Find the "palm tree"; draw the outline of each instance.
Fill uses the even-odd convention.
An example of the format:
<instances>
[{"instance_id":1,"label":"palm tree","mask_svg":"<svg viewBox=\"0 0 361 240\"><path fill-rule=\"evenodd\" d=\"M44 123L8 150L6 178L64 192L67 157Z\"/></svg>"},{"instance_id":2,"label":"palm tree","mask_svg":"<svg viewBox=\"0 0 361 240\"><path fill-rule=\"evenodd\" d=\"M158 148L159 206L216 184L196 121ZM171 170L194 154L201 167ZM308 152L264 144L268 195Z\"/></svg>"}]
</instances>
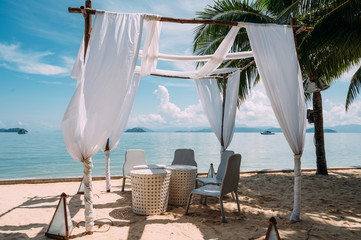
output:
<instances>
[{"instance_id":1,"label":"palm tree","mask_svg":"<svg viewBox=\"0 0 361 240\"><path fill-rule=\"evenodd\" d=\"M303 74L303 79L318 83L322 81L331 85L341 74L360 62L361 54L360 42L361 36L361 22L360 18L361 8L361 0L342 1L338 0L321 0L317 1L307 0L292 1L288 0L258 0L254 2L234 0L216 0L213 7L208 5L202 12L197 12L198 18L263 23L289 24L291 18L295 18L295 24L314 27L313 32L303 32L297 35L297 46L300 64ZM315 135L317 174L328 175L324 144L322 102L321 92L315 92L312 97L313 107L313 118L315 126ZM208 54L213 53L229 29L222 26L202 25L195 29L194 50L195 54ZM239 98L242 102L247 96L251 87L259 82L256 67L252 65L243 71L240 80ZM356 96L361 85L360 70L355 75L351 83L346 105L347 108ZM243 51L250 50L249 42L245 30L241 29L236 39L233 51ZM252 63L248 60L228 61L224 65L239 67ZM307 94L306 99L311 100L311 95Z\"/></svg>"}]
</instances>

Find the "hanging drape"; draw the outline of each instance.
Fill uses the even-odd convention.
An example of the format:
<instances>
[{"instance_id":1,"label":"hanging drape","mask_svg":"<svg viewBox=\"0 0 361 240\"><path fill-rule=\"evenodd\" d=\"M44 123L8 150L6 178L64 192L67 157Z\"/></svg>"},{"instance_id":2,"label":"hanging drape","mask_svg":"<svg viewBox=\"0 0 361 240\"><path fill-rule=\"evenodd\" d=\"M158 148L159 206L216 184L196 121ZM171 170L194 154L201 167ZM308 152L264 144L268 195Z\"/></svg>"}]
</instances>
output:
<instances>
[{"instance_id":1,"label":"hanging drape","mask_svg":"<svg viewBox=\"0 0 361 240\"><path fill-rule=\"evenodd\" d=\"M217 49L213 55L187 57L163 54L159 54L159 38L161 26L161 22L157 21L146 21L147 27L151 32L147 32L143 50L142 50L140 55L142 56L141 66L136 69L143 76L153 73L157 74L187 76L193 79L198 79L206 77L213 73L227 73L235 71L235 69L224 69L219 71L217 68L220 66L224 59L247 58L252 56L252 52L228 53L233 45L234 40L240 28L239 26L233 26ZM156 69L158 59L173 61L190 61L188 60L199 61L208 60L206 64L196 71L184 72L164 70L160 70Z\"/></svg>"},{"instance_id":2,"label":"hanging drape","mask_svg":"<svg viewBox=\"0 0 361 240\"><path fill-rule=\"evenodd\" d=\"M212 129L221 144L222 132L222 114L223 104L216 79L212 78L210 79L199 79L195 81L202 106L205 112ZM225 103L225 107L223 125L223 141L224 145L221 148L222 152L225 151L231 142L233 135L238 96L240 72L235 73L230 75L227 82L226 94Z\"/></svg>"},{"instance_id":3,"label":"hanging drape","mask_svg":"<svg viewBox=\"0 0 361 240\"><path fill-rule=\"evenodd\" d=\"M145 21L146 35L145 40L143 46L141 64L141 68L140 75L142 76L149 75L151 72L156 70L157 63L158 57L157 59L159 48L159 39L161 27L162 23L159 21Z\"/></svg>"},{"instance_id":4,"label":"hanging drape","mask_svg":"<svg viewBox=\"0 0 361 240\"><path fill-rule=\"evenodd\" d=\"M233 45L234 40L240 28L237 26L233 26L226 36L213 55L213 57L200 69L194 74L193 73L190 77L193 79L197 79L205 77L212 73L213 71L219 67L230 50Z\"/></svg>"},{"instance_id":5,"label":"hanging drape","mask_svg":"<svg viewBox=\"0 0 361 240\"><path fill-rule=\"evenodd\" d=\"M141 79L139 74L135 73L130 87L126 95L124 103L121 109L121 117L109 140L109 150L105 150L105 145L103 145L102 150L105 154L105 161L106 161L105 165L106 187L107 191L110 191L111 187L110 178L110 151L116 148L119 142L120 137L124 131L128 121L134 102L139 86L140 82L140 78Z\"/></svg>"},{"instance_id":6,"label":"hanging drape","mask_svg":"<svg viewBox=\"0 0 361 240\"><path fill-rule=\"evenodd\" d=\"M247 24L246 28L257 67L259 73L274 112L286 139L294 154L295 168L295 192L294 207L291 220L295 221L299 221L300 209L301 192L300 178L301 174L300 159L303 151L305 136L305 123L306 117L305 104L301 73L297 58L292 29L286 26L277 25Z\"/></svg>"},{"instance_id":7,"label":"hanging drape","mask_svg":"<svg viewBox=\"0 0 361 240\"><path fill-rule=\"evenodd\" d=\"M128 14L101 12L97 12L95 16L93 29L89 43L84 66L79 68L81 73L72 72L77 76L80 76L75 92L63 117L62 126L64 140L69 154L75 159L83 162L84 166L85 193L84 197L85 201L85 209L86 231L92 231L94 223L94 219L92 211L91 173L92 165L91 157L101 148L118 124L121 118L125 100L133 79L134 71L138 55L140 41L143 24L143 14Z\"/></svg>"}]
</instances>

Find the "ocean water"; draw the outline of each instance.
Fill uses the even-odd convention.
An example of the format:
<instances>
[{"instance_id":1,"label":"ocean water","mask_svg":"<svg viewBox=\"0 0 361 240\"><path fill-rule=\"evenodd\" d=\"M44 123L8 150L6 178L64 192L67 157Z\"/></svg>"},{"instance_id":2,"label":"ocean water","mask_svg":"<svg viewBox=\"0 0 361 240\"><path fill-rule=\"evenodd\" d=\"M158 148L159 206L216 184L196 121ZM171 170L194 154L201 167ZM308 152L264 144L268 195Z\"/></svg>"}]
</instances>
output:
<instances>
[{"instance_id":1,"label":"ocean water","mask_svg":"<svg viewBox=\"0 0 361 240\"><path fill-rule=\"evenodd\" d=\"M61 132L44 133L36 132L31 132L24 135L13 133L0 133L0 179L48 178L53 177L59 177L82 176L83 172L82 163L72 159L66 149ZM220 144L213 133L170 133L149 132L145 133L124 133L121 137L118 147L110 153L112 175L121 175L126 149L144 149L148 163L161 164L171 164L175 149L180 148L192 148L195 152L195 157L198 164L198 172L207 172L210 164L214 163L216 170L220 157ZM256 133L235 133L231 144L228 149L233 150L242 155L241 171L258 170L274 170L293 169L293 154L281 132L274 135L266 136ZM342 167L361 167L361 133L325 133L326 160L329 168ZM315 151L313 140L313 133L307 133L302 163L302 169L316 168ZM93 176L105 176L105 162L103 152L99 151L93 158Z\"/></svg>"}]
</instances>

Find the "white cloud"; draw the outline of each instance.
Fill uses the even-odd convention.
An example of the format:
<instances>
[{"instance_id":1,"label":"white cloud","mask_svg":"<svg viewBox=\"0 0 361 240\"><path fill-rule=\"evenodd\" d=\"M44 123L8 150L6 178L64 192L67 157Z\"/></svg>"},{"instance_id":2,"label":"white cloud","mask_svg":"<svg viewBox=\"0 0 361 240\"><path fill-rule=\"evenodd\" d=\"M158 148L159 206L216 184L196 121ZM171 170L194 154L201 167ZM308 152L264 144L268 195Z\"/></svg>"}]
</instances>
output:
<instances>
[{"instance_id":1,"label":"white cloud","mask_svg":"<svg viewBox=\"0 0 361 240\"><path fill-rule=\"evenodd\" d=\"M171 102L168 90L165 86L159 85L157 89L153 93L159 98L159 105L158 105L155 113L144 115L139 115L130 119L128 124L132 127L140 126L155 129L175 127L185 128L198 127L210 127L200 102L182 109L172 102ZM262 86L257 86L252 92L248 99L242 104L236 115L236 126L242 125L253 126L270 126L279 127L279 126L268 99Z\"/></svg>"},{"instance_id":2,"label":"white cloud","mask_svg":"<svg viewBox=\"0 0 361 240\"><path fill-rule=\"evenodd\" d=\"M142 126L150 128L184 127L183 128L193 127L208 126L208 122L199 101L198 104L189 106L184 109L179 108L176 104L170 102L170 98L168 90L165 86L159 85L157 89L153 92L158 98L160 102L157 108L157 113L145 115L140 115L135 118L131 118L128 125L135 126Z\"/></svg>"},{"instance_id":3,"label":"white cloud","mask_svg":"<svg viewBox=\"0 0 361 240\"><path fill-rule=\"evenodd\" d=\"M330 127L338 125L355 124L360 124L361 122L361 101L357 101L352 104L347 112L345 110L345 106L341 104L332 104L332 108L328 111L327 110L323 110L323 115L324 125L326 126L330 126Z\"/></svg>"},{"instance_id":4,"label":"white cloud","mask_svg":"<svg viewBox=\"0 0 361 240\"><path fill-rule=\"evenodd\" d=\"M45 75L60 75L65 74L70 72L69 63L70 60L64 57L63 60L67 66L63 67L46 63L44 58L55 54L48 51L43 52L25 51L21 49L19 44L6 44L0 43L0 61L4 61L0 65L11 70L17 71L25 73Z\"/></svg>"},{"instance_id":5,"label":"white cloud","mask_svg":"<svg viewBox=\"0 0 361 240\"><path fill-rule=\"evenodd\" d=\"M0 122L0 127L2 128L6 128L6 126L1 120Z\"/></svg>"},{"instance_id":6,"label":"white cloud","mask_svg":"<svg viewBox=\"0 0 361 240\"><path fill-rule=\"evenodd\" d=\"M18 121L18 125L21 126L26 126L30 124L24 123L22 121Z\"/></svg>"},{"instance_id":7,"label":"white cloud","mask_svg":"<svg viewBox=\"0 0 361 240\"><path fill-rule=\"evenodd\" d=\"M251 94L244 103L240 106L239 111L237 111L236 120L236 125L240 125L243 124L249 126L271 126L278 127L279 125L275 116L273 112L272 108L266 95L263 87L260 83L257 87L252 90Z\"/></svg>"}]
</instances>

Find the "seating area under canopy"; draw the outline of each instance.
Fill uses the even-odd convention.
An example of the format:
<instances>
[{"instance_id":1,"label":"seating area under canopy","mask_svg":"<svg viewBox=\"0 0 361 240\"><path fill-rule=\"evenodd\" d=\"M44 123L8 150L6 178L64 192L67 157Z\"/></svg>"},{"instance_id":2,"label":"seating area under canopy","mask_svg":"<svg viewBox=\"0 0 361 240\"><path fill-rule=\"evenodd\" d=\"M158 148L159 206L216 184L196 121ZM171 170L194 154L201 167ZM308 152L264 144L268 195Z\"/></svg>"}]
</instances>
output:
<instances>
[{"instance_id":1,"label":"seating area under canopy","mask_svg":"<svg viewBox=\"0 0 361 240\"><path fill-rule=\"evenodd\" d=\"M177 77L194 79L202 105L211 126L221 145L221 151L225 151L231 142L234 128L238 97L240 72L244 66L237 68L218 68L225 59L237 59L253 57L275 114L285 136L294 154L295 168L295 195L294 208L291 219L298 220L300 213L300 160L304 147L306 114L301 72L297 59L292 26L271 24L233 23L230 30L214 54L203 56L180 56L158 53L162 17L153 15L138 13L117 13L86 9L82 9L83 14L96 14L89 43L82 41L71 77L77 79L77 86L63 118L62 127L65 144L70 155L84 164L84 191L86 230L92 233L94 223L91 179L92 165L92 156L101 148L106 154L109 162L109 152L116 147L127 123L142 76L151 75ZM169 71L156 68L158 59L173 61L207 61L203 66L190 72ZM251 45L252 51L234 53L230 51L240 28L246 28ZM217 80L218 75L224 76L227 83L222 95L218 87ZM140 46L144 24L147 27L144 44ZM141 58L141 65L137 66L138 58Z\"/></svg>"}]
</instances>

